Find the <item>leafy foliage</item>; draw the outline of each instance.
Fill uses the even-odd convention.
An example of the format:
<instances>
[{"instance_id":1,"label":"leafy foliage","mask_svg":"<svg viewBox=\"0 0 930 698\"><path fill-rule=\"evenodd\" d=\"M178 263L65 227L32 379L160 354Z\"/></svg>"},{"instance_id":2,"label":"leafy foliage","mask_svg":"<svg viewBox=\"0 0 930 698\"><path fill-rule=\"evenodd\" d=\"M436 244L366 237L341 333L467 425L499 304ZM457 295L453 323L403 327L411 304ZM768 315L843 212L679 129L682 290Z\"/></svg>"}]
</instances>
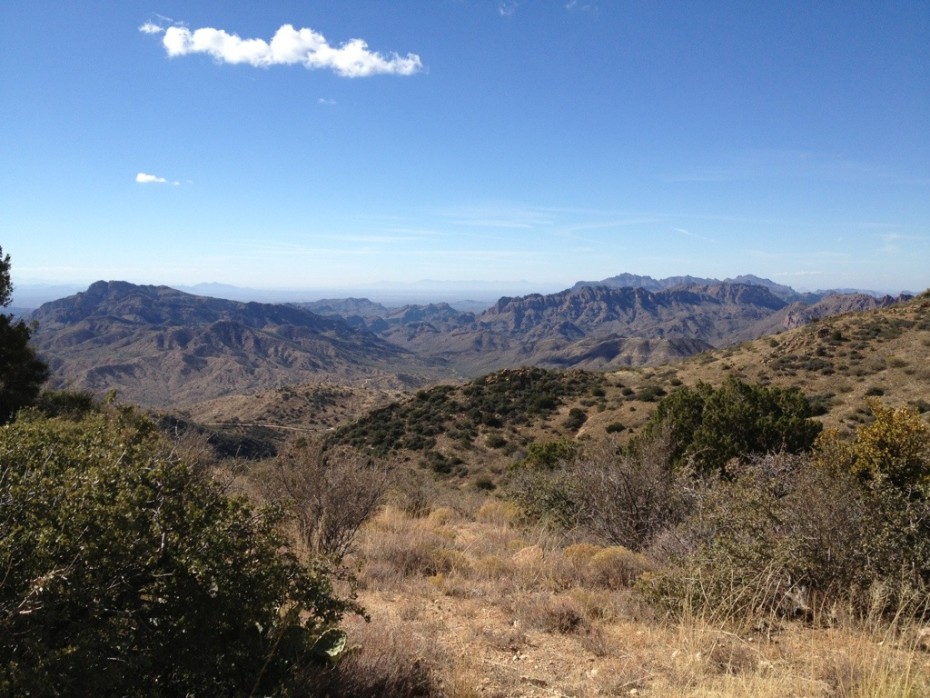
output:
<instances>
[{"instance_id":1,"label":"leafy foliage","mask_svg":"<svg viewBox=\"0 0 930 698\"><path fill-rule=\"evenodd\" d=\"M38 358L30 344L31 330L23 320L15 321L11 315L0 314L0 424L9 421L21 407L31 404L36 398L42 385L48 377L48 366ZM10 276L10 259L9 254L4 255L0 247L0 306L5 307L11 301L13 287Z\"/></svg>"},{"instance_id":2,"label":"leafy foliage","mask_svg":"<svg viewBox=\"0 0 930 698\"><path fill-rule=\"evenodd\" d=\"M875 421L859 427L855 440L843 441L835 431L822 434L812 455L771 454L735 468L729 479L714 481L701 495L694 513L668 536L679 544L667 550L673 568L643 585L648 596L680 608L683 596L689 606L735 604L730 610L739 614L777 610L810 613L815 598L825 605L841 601L855 612L926 614L930 582L930 429L912 409L892 409L872 400Z\"/></svg>"},{"instance_id":3,"label":"leafy foliage","mask_svg":"<svg viewBox=\"0 0 930 698\"><path fill-rule=\"evenodd\" d=\"M201 473L184 463L162 440L152 422L127 409L111 409L74 422L28 414L0 429L0 652L0 694L107 695L243 695L281 691L298 667L310 661L315 640L355 605L335 596L325 570L300 564L280 532L281 509L255 510L243 501L228 496Z\"/></svg>"},{"instance_id":4,"label":"leafy foliage","mask_svg":"<svg viewBox=\"0 0 930 698\"><path fill-rule=\"evenodd\" d=\"M577 523L577 494L574 481L569 470L569 465L578 455L578 445L573 441L565 438L530 444L526 457L513 465L508 476L507 492L529 518L557 528L571 528Z\"/></svg>"},{"instance_id":5,"label":"leafy foliage","mask_svg":"<svg viewBox=\"0 0 930 698\"><path fill-rule=\"evenodd\" d=\"M892 408L873 398L868 404L874 418L870 424L859 426L853 442L845 442L833 431L824 433L818 441L818 448L821 462L852 473L859 478L876 486L886 484L900 491L913 493L924 498L930 495L930 426L922 420L917 410L906 407Z\"/></svg>"},{"instance_id":6,"label":"leafy foliage","mask_svg":"<svg viewBox=\"0 0 930 698\"><path fill-rule=\"evenodd\" d=\"M552 470L573 460L577 454L578 447L574 441L565 438L530 444L525 457L518 467L527 467L533 469Z\"/></svg>"},{"instance_id":7,"label":"leafy foliage","mask_svg":"<svg viewBox=\"0 0 930 698\"><path fill-rule=\"evenodd\" d=\"M48 377L48 366L38 358L29 342L31 335L30 328L22 320L14 321L11 316L0 314L0 424L9 421L20 408L32 404L38 395L42 385Z\"/></svg>"},{"instance_id":8,"label":"leafy foliage","mask_svg":"<svg viewBox=\"0 0 930 698\"><path fill-rule=\"evenodd\" d=\"M752 455L775 451L799 453L810 449L822 426L811 418L813 411L808 401L798 389L770 387L749 384L731 377L717 389L702 382L693 388L682 387L661 401L644 429L646 439L665 430L671 439L673 462L692 460L699 471L706 472L722 471L728 460L735 458L745 461Z\"/></svg>"},{"instance_id":9,"label":"leafy foliage","mask_svg":"<svg viewBox=\"0 0 930 698\"><path fill-rule=\"evenodd\" d=\"M681 607L681 597L687 597L690 607L727 608L725 613L739 616L776 611L798 612L798 593L814 589L823 594L848 597L853 590L867 588L872 580L860 542L870 527L870 512L851 478L832 478L810 465L807 456L772 454L756 458L751 464L737 468L730 480L718 480L701 492L691 516L667 536L678 544L663 551L672 568L657 579L649 580L649 594L664 595L672 607Z\"/></svg>"}]
</instances>

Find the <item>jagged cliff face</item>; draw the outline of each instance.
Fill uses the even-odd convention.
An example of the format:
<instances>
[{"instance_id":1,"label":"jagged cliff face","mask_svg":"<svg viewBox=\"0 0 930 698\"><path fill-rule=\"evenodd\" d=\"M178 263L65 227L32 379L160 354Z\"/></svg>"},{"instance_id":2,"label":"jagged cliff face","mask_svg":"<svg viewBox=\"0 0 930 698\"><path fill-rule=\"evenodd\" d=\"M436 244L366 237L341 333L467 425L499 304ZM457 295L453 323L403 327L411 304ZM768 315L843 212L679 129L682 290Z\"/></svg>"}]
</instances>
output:
<instances>
[{"instance_id":1,"label":"jagged cliff face","mask_svg":"<svg viewBox=\"0 0 930 698\"><path fill-rule=\"evenodd\" d=\"M793 304L786 313L781 327L786 330L799 327L821 318L849 312L859 312L888 307L901 302L911 297L906 295L895 297L887 295L879 298L866 294L839 294L829 295L813 305Z\"/></svg>"},{"instance_id":2,"label":"jagged cliff face","mask_svg":"<svg viewBox=\"0 0 930 698\"><path fill-rule=\"evenodd\" d=\"M786 306L784 302L762 287L730 284L686 286L654 292L641 288L584 287L546 296L536 295L519 298L504 298L475 320L480 326L530 338L558 334L565 323L570 323L582 335L619 333L627 336L668 337L688 337L710 343L724 341L736 326L755 323Z\"/></svg>"}]
</instances>

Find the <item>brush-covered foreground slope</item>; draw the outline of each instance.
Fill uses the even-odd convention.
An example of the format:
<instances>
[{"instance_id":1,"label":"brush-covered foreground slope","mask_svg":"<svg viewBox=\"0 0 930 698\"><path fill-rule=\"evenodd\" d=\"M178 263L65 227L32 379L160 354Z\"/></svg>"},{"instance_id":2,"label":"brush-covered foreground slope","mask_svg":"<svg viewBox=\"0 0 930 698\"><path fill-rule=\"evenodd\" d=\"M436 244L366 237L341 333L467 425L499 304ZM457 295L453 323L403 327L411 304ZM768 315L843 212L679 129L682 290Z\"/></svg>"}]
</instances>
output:
<instances>
[{"instance_id":1,"label":"brush-covered foreground slope","mask_svg":"<svg viewBox=\"0 0 930 698\"><path fill-rule=\"evenodd\" d=\"M528 368L503 370L463 384L437 386L406 395L346 420L331 436L338 442L354 445L382 457L415 463L436 471L460 475L462 484L489 482L538 444L556 441L570 442L609 433L624 441L637 432L650 415L658 400L681 386L706 382L718 386L730 375L748 382L798 388L810 398L824 424L848 432L869 418L868 399L876 396L894 406L909 405L930 414L930 293L889 308L833 316L805 326L664 366L626 369L606 373ZM308 400L305 407L291 399L287 414L275 407L272 393L254 397L251 404L269 405L264 413L250 413L254 420L313 429L318 409ZM381 392L379 401L391 398Z\"/></svg>"},{"instance_id":2,"label":"brush-covered foreground slope","mask_svg":"<svg viewBox=\"0 0 930 698\"><path fill-rule=\"evenodd\" d=\"M285 305L245 303L195 296L162 286L139 286L123 282L97 282L82 293L41 306L31 317L39 324L33 340L53 371L52 385L99 392L115 389L123 399L149 406L174 406L224 395L325 378L345 383L403 387L436 377L436 370L400 348L343 321Z\"/></svg>"}]
</instances>

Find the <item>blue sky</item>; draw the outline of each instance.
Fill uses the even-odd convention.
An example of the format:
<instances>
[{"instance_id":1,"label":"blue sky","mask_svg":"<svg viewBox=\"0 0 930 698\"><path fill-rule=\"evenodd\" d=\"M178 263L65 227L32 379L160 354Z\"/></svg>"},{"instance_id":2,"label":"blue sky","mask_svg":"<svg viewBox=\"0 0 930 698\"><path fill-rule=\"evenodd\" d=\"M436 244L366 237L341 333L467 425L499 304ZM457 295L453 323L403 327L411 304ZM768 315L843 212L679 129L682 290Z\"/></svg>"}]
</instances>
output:
<instances>
[{"instance_id":1,"label":"blue sky","mask_svg":"<svg viewBox=\"0 0 930 698\"><path fill-rule=\"evenodd\" d=\"M172 285L217 282L257 288L361 288L381 282L405 284L427 279L461 285L472 280L552 290L621 273L728 277L751 272L798 288L856 287L895 291L930 287L930 2L838 2L480 1L476 0L277 2L59 2L8 0L0 5L0 246L12 256L14 282L88 283L103 278Z\"/></svg>"}]
</instances>

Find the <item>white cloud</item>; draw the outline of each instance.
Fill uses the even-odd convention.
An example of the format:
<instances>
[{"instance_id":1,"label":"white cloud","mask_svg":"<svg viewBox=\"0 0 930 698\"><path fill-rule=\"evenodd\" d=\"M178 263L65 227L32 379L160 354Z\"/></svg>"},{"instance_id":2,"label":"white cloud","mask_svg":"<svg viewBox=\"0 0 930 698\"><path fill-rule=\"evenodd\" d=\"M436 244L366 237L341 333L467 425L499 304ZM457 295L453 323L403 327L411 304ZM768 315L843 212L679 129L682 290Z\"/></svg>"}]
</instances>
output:
<instances>
[{"instance_id":1,"label":"white cloud","mask_svg":"<svg viewBox=\"0 0 930 698\"><path fill-rule=\"evenodd\" d=\"M589 12L593 14L598 14L599 9L596 0L591 2L580 2L577 0L568 0L565 5L565 8L570 11L574 11L576 10L584 12Z\"/></svg>"},{"instance_id":2,"label":"white cloud","mask_svg":"<svg viewBox=\"0 0 930 698\"><path fill-rule=\"evenodd\" d=\"M170 183L174 186L178 186L181 184L177 181L169 182L166 178L142 172L138 172L135 178L136 183L147 184L153 183L158 184L166 184Z\"/></svg>"},{"instance_id":3,"label":"white cloud","mask_svg":"<svg viewBox=\"0 0 930 698\"><path fill-rule=\"evenodd\" d=\"M328 106L332 106L336 104L336 100L327 98L318 98L317 103L323 105Z\"/></svg>"},{"instance_id":4,"label":"white cloud","mask_svg":"<svg viewBox=\"0 0 930 698\"><path fill-rule=\"evenodd\" d=\"M500 15L505 17L514 15L518 8L518 3L514 0L507 0L507 1L499 3L498 7L498 11Z\"/></svg>"},{"instance_id":5,"label":"white cloud","mask_svg":"<svg viewBox=\"0 0 930 698\"><path fill-rule=\"evenodd\" d=\"M146 34L158 34L163 32L164 30L162 27L152 22L147 22L139 27L139 31Z\"/></svg>"},{"instance_id":6,"label":"white cloud","mask_svg":"<svg viewBox=\"0 0 930 698\"><path fill-rule=\"evenodd\" d=\"M411 75L422 70L422 61L418 55L410 53L403 57L394 52L386 56L370 50L363 39L351 39L338 47L331 46L323 35L309 28L295 29L290 23L280 27L269 42L262 39L245 39L222 30L207 27L193 30L177 25L166 28L162 42L168 55L174 57L198 53L208 54L221 63L239 64L243 63L257 67L301 64L310 69L328 69L343 77L364 77L377 74ZM156 33L157 25L146 23L139 29L145 33Z\"/></svg>"}]
</instances>

